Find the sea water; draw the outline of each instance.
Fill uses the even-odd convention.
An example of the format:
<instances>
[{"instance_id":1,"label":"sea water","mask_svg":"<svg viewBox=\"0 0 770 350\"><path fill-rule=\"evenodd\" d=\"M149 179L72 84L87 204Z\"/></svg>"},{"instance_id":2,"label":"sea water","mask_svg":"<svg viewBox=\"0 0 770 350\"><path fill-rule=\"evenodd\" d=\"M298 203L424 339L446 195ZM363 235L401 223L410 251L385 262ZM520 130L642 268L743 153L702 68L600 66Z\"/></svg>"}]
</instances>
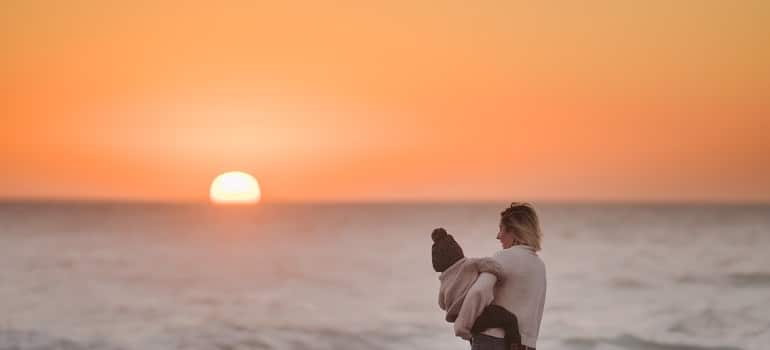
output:
<instances>
[{"instance_id":1,"label":"sea water","mask_svg":"<svg viewBox=\"0 0 770 350\"><path fill-rule=\"evenodd\" d=\"M431 266L430 231L444 226L462 246L467 256L488 256L501 248L495 238L503 203L424 203L262 204L252 207L227 207L199 204L81 203L68 202L7 202L0 204L0 349L469 349L468 343L454 336L437 304L438 278ZM770 349L770 206L754 205L557 204L535 203L541 217L545 240L540 255L546 263L548 290L537 349L630 350Z\"/></svg>"}]
</instances>

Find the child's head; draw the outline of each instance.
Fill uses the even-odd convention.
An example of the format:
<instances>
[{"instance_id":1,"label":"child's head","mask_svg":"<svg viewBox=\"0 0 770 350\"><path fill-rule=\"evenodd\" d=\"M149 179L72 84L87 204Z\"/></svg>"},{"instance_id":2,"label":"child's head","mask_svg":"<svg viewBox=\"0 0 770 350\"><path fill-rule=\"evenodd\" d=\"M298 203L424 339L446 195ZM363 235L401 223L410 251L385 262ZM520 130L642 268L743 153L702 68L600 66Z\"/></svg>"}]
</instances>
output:
<instances>
[{"instance_id":1,"label":"child's head","mask_svg":"<svg viewBox=\"0 0 770 350\"><path fill-rule=\"evenodd\" d=\"M464 256L462 249L450 234L448 234L444 228L438 228L433 230L431 236L433 241L432 250L432 261L433 267L436 272L442 272L459 260L463 258Z\"/></svg>"}]
</instances>

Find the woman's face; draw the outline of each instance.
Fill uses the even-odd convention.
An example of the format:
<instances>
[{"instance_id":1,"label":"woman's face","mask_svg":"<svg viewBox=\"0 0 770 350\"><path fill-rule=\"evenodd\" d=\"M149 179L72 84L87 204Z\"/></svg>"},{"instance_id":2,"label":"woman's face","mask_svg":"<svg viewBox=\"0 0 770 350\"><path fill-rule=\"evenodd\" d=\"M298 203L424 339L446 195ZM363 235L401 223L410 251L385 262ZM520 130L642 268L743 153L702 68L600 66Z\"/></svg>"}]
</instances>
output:
<instances>
[{"instance_id":1,"label":"woman's face","mask_svg":"<svg viewBox=\"0 0 770 350\"><path fill-rule=\"evenodd\" d=\"M502 224L500 224L499 227L499 231L496 238L500 241L501 244L503 249L506 249L512 247L514 243L514 235L510 233L507 232Z\"/></svg>"}]
</instances>

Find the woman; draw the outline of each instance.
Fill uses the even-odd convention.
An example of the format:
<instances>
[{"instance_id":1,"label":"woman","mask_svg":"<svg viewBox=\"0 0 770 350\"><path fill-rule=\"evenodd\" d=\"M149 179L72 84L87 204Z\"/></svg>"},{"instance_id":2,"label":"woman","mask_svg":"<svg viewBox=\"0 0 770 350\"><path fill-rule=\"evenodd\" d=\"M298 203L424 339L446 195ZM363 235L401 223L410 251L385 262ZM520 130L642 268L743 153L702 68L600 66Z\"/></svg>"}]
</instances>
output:
<instances>
[{"instance_id":1,"label":"woman","mask_svg":"<svg viewBox=\"0 0 770 350\"><path fill-rule=\"evenodd\" d=\"M487 306L493 303L515 314L518 319L521 342L520 349L535 349L543 312L546 289L546 278L545 265L536 252L540 250L542 237L538 218L533 206L528 203L512 203L501 215L497 237L503 248L491 257L502 266L504 279L496 285L497 277L490 273L482 273L467 293L454 326L456 335L472 341L472 350L506 350L503 329L495 328L476 333L471 332L474 322Z\"/></svg>"}]
</instances>

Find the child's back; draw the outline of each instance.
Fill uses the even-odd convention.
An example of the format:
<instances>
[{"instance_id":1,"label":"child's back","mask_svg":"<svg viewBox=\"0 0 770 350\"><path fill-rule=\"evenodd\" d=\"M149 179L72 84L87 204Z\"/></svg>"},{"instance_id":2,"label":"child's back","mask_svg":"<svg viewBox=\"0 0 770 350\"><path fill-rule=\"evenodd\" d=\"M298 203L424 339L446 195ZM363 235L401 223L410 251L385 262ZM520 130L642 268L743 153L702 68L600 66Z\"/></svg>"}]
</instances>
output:
<instances>
[{"instance_id":1,"label":"child's back","mask_svg":"<svg viewBox=\"0 0 770 350\"><path fill-rule=\"evenodd\" d=\"M440 308L446 312L446 321L454 322L458 316L467 292L482 272L493 273L501 282L503 278L502 267L491 258L465 258L461 248L450 234L442 228L434 230L431 236L433 241L432 252L432 261L434 270L441 273L439 277L440 283L438 301ZM489 328L504 328L506 332L506 341L510 344L518 344L520 340L517 320L515 316L503 308L495 305L487 307L474 324L473 331L479 332Z\"/></svg>"}]
</instances>

